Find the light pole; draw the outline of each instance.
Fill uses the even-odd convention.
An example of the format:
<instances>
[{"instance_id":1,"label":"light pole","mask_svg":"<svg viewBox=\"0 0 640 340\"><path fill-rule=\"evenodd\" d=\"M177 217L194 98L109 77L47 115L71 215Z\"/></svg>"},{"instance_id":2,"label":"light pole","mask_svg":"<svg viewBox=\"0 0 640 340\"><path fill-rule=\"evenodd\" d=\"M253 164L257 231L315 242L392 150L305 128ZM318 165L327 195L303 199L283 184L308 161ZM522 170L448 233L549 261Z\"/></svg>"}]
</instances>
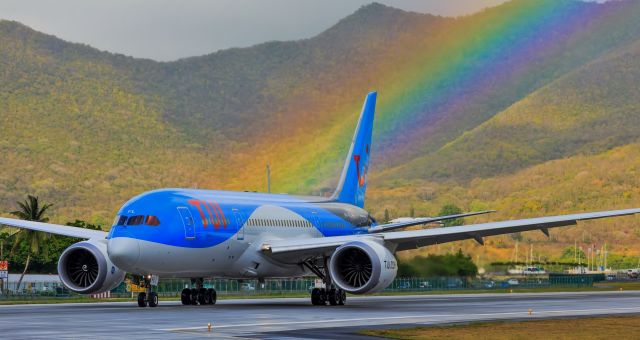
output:
<instances>
[{"instance_id":1,"label":"light pole","mask_svg":"<svg viewBox=\"0 0 640 340\"><path fill-rule=\"evenodd\" d=\"M268 162L266 166L267 180L267 192L269 193L271 192L270 185L270 165Z\"/></svg>"}]
</instances>

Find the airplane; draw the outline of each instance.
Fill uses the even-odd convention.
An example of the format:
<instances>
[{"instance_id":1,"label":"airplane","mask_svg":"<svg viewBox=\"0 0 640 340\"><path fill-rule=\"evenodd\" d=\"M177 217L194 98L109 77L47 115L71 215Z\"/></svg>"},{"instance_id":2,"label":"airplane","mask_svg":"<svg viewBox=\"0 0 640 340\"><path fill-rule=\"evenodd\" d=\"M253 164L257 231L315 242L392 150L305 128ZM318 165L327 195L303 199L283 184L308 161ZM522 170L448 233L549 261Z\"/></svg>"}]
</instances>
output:
<instances>
[{"instance_id":1,"label":"airplane","mask_svg":"<svg viewBox=\"0 0 640 340\"><path fill-rule=\"evenodd\" d=\"M216 289L203 287L204 278L257 279L295 277L317 275L324 285L311 291L311 305L345 305L346 293L359 294L379 292L391 284L397 273L396 253L427 246L468 239L484 244L484 237L539 229L548 236L550 228L575 225L578 221L637 214L640 209L604 211L417 230L397 230L444 220L492 212L484 211L438 217L412 219L380 224L364 209L374 116L377 93L372 91L366 97L336 190L331 197L309 197L280 194L184 189L163 189L146 192L132 198L121 207L108 233L62 225L5 218L0 218L2 225L85 239L64 250L59 259L57 269L62 282L72 291L83 294L93 294L109 291L121 283L127 272L140 278L145 291L138 294L138 307L155 307L159 304L157 292L152 291L159 277L191 278L192 286L181 291L181 302L185 305L212 305L217 301Z\"/></svg>"}]
</instances>

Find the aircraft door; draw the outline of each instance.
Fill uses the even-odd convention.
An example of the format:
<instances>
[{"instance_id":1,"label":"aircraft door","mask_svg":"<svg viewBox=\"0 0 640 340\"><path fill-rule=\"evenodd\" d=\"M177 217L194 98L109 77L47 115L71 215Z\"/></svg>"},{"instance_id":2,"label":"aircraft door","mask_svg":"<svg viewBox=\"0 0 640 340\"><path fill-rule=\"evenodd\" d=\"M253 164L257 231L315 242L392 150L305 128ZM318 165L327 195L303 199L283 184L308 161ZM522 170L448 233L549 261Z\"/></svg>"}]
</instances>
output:
<instances>
[{"instance_id":1,"label":"aircraft door","mask_svg":"<svg viewBox=\"0 0 640 340\"><path fill-rule=\"evenodd\" d=\"M245 221L244 216L244 214L237 209L236 210L235 208L231 210L233 211L237 228L237 240L244 240L245 228L243 228L243 225Z\"/></svg>"},{"instance_id":2,"label":"aircraft door","mask_svg":"<svg viewBox=\"0 0 640 340\"><path fill-rule=\"evenodd\" d=\"M181 218L184 227L185 233L185 239L190 240L195 239L195 225L193 217L190 211L187 207L178 207L177 209Z\"/></svg>"}]
</instances>

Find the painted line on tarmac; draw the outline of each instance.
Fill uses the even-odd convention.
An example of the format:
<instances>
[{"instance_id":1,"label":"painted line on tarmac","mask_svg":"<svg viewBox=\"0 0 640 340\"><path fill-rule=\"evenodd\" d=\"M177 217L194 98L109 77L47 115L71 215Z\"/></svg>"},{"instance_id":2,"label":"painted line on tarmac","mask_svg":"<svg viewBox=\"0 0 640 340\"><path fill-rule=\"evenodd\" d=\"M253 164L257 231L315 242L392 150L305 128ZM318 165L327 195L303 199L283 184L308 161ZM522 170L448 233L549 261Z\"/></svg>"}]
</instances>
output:
<instances>
[{"instance_id":1,"label":"painted line on tarmac","mask_svg":"<svg viewBox=\"0 0 640 340\"><path fill-rule=\"evenodd\" d=\"M469 314L449 314L433 315L427 314L419 315L374 317L368 318L335 319L321 320L299 321L280 322L250 323L242 324L214 325L214 329L226 328L251 327L280 326L284 326L298 324L312 324L335 323L371 321L390 320L417 319L429 319L433 320L435 318L465 318L498 316L517 315L522 315L531 316L527 310L520 312L485 313ZM604 312L627 312L631 311L640 312L640 307L622 307L618 308L590 309L535 311L533 316L539 316L545 314L572 313L582 313L601 314ZM207 329L207 326L197 326L193 327L169 328L158 330L174 332L193 330Z\"/></svg>"}]
</instances>

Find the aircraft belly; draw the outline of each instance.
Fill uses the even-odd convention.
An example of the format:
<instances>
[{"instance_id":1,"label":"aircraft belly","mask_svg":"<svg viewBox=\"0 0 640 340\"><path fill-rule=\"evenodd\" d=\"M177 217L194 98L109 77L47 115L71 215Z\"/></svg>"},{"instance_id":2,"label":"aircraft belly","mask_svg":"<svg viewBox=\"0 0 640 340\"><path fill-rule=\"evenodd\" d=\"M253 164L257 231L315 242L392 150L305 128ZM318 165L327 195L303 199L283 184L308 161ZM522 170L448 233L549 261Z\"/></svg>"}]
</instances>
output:
<instances>
[{"instance_id":1,"label":"aircraft belly","mask_svg":"<svg viewBox=\"0 0 640 340\"><path fill-rule=\"evenodd\" d=\"M197 248L179 247L145 241L140 241L140 255L139 260L136 265L136 270L143 274L147 273L163 276L174 276L178 277L193 276L210 276L217 273L224 273L232 264L232 258L238 255L234 253L234 247L230 246L231 239L212 247L202 248ZM236 252L241 250L236 248Z\"/></svg>"},{"instance_id":2,"label":"aircraft belly","mask_svg":"<svg viewBox=\"0 0 640 340\"><path fill-rule=\"evenodd\" d=\"M299 265L288 265L276 263L271 260L263 258L261 253L250 247L255 243L248 237L246 241L231 239L213 247L203 248L194 248L178 247L145 241L140 241L140 258L131 272L144 275L151 274L167 277L211 277L246 278L279 277L292 277L301 276L306 274Z\"/></svg>"}]
</instances>

